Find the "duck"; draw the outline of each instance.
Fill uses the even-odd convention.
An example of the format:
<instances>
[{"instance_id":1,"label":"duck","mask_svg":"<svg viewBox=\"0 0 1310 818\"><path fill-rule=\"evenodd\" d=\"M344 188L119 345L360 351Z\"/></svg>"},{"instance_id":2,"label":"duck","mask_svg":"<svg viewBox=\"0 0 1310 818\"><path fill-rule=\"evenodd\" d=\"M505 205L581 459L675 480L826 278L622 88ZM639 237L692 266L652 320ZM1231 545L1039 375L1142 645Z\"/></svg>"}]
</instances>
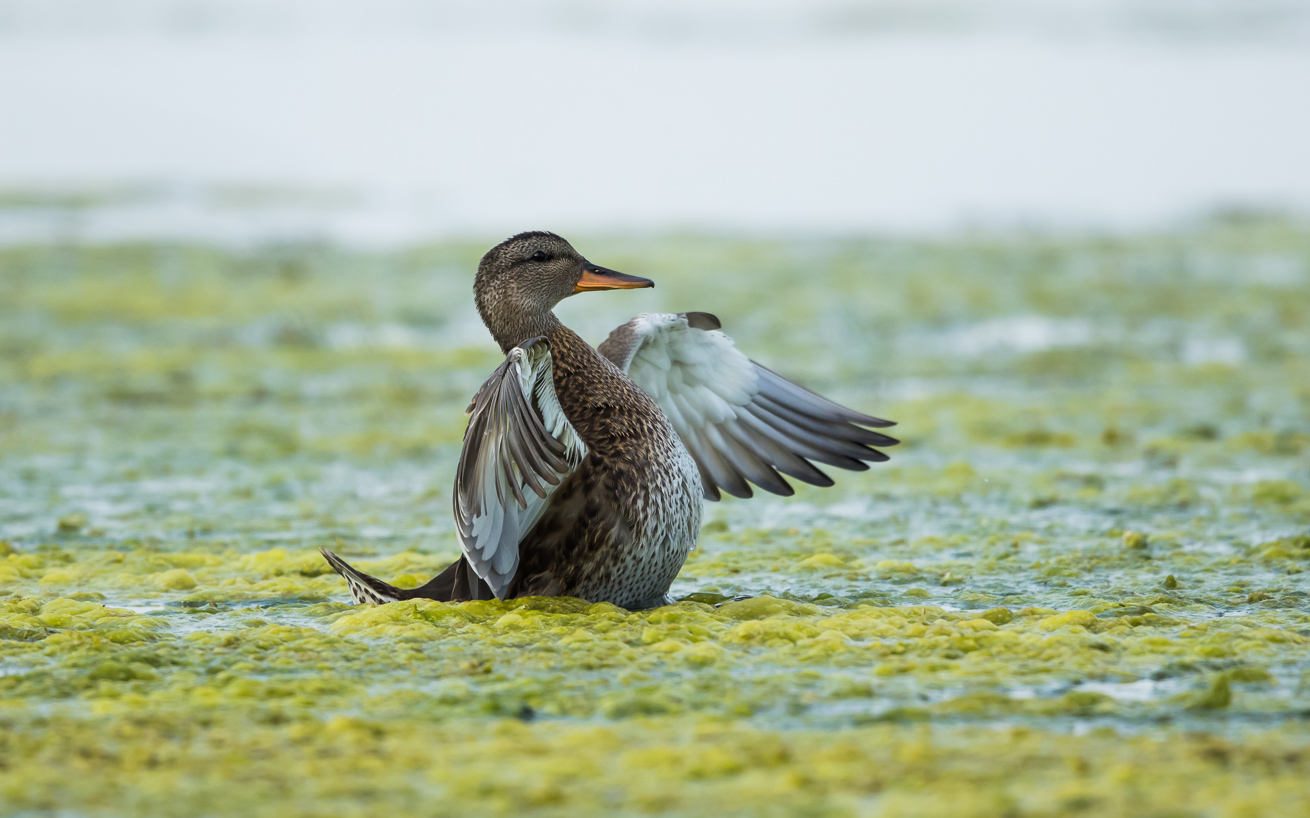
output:
<instances>
[{"instance_id":1,"label":"duck","mask_svg":"<svg viewBox=\"0 0 1310 818\"><path fill-rule=\"evenodd\" d=\"M414 598L453 602L538 596L571 597L635 610L671 603L670 588L699 537L704 501L752 497L753 486L783 497L795 493L787 477L818 487L835 483L817 464L858 472L889 458L881 449L899 443L879 430L896 424L846 408L775 373L740 352L714 315L703 312L641 314L618 327L596 348L561 323L553 311L558 303L577 294L654 287L654 281L592 264L555 232L520 232L489 250L478 264L473 289L477 311L505 358L472 398L454 482L453 512L460 557L426 584L405 590L359 571L325 547L319 550L332 568L344 578L355 604L381 604Z\"/></svg>"}]
</instances>

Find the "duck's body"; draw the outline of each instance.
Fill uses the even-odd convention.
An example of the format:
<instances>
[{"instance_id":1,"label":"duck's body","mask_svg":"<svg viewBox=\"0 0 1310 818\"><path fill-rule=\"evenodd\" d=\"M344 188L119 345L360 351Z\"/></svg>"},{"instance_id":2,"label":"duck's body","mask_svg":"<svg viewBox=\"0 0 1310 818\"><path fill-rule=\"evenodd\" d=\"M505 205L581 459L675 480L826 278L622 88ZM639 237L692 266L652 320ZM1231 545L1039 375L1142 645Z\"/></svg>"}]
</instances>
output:
<instances>
[{"instance_id":1,"label":"duck's body","mask_svg":"<svg viewBox=\"0 0 1310 818\"><path fill-rule=\"evenodd\" d=\"M616 329L598 351L562 324L549 309L565 296L588 290L654 286L650 282L593 266L556 235L528 232L493 248L481 262L475 290L479 312L507 358L473 399L454 492L456 526L464 555L427 585L406 591L359 572L324 548L324 556L347 581L355 601L380 603L411 598L448 600L567 595L632 608L661 605L699 534L703 498L718 500L720 488L739 497L752 495L747 480L778 494L793 493L778 471L819 486L832 484L809 460L855 470L887 457L868 445L892 445L897 441L862 427L892 424L842 408L779 377L741 355L707 314L643 315Z\"/></svg>"},{"instance_id":2,"label":"duck's body","mask_svg":"<svg viewBox=\"0 0 1310 818\"><path fill-rule=\"evenodd\" d=\"M543 515L520 542L521 563L506 596L570 596L612 603L624 607L647 607L660 604L698 538L702 513L702 485L694 461L655 402L628 377L572 331L562 325L545 336L551 351L554 388L565 415L588 450L586 455L553 493Z\"/></svg>"}]
</instances>

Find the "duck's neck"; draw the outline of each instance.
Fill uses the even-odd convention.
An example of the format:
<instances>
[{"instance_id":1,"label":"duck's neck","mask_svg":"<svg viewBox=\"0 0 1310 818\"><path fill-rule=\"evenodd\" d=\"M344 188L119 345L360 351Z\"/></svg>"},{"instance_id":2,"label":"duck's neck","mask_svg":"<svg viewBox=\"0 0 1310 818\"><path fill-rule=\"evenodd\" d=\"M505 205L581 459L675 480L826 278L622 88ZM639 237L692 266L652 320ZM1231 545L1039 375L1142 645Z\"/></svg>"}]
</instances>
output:
<instances>
[{"instance_id":1,"label":"duck's neck","mask_svg":"<svg viewBox=\"0 0 1310 818\"><path fill-rule=\"evenodd\" d=\"M482 311L483 321L505 354L515 347L530 339L549 334L562 326L560 322L551 311L533 313L517 312L512 315L504 315L492 310Z\"/></svg>"}]
</instances>

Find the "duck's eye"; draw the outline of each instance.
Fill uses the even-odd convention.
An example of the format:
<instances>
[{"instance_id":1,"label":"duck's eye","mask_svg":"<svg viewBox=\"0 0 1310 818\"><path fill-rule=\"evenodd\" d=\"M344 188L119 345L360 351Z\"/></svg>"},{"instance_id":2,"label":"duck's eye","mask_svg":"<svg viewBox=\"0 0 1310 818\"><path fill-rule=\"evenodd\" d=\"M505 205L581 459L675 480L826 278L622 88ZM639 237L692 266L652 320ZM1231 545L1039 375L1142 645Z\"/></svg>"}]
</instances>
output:
<instances>
[{"instance_id":1,"label":"duck's eye","mask_svg":"<svg viewBox=\"0 0 1310 818\"><path fill-rule=\"evenodd\" d=\"M531 258L537 262L543 262L549 260L549 255L544 251L539 250L534 252Z\"/></svg>"}]
</instances>

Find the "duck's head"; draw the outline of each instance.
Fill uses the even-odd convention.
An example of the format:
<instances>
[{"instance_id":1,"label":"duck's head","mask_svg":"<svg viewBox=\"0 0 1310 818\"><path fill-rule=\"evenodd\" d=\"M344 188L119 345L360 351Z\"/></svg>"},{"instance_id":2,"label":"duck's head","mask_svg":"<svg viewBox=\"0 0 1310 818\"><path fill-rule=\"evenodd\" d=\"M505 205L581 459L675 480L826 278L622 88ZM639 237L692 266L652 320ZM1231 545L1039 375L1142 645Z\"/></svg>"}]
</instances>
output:
<instances>
[{"instance_id":1,"label":"duck's head","mask_svg":"<svg viewBox=\"0 0 1310 818\"><path fill-rule=\"evenodd\" d=\"M474 285L475 303L484 322L505 351L523 341L540 334L553 307L565 298L580 292L653 287L653 282L647 279L628 275L593 264L576 251L566 240L550 232L528 232L519 234L494 247L484 255L479 265Z\"/></svg>"}]
</instances>

